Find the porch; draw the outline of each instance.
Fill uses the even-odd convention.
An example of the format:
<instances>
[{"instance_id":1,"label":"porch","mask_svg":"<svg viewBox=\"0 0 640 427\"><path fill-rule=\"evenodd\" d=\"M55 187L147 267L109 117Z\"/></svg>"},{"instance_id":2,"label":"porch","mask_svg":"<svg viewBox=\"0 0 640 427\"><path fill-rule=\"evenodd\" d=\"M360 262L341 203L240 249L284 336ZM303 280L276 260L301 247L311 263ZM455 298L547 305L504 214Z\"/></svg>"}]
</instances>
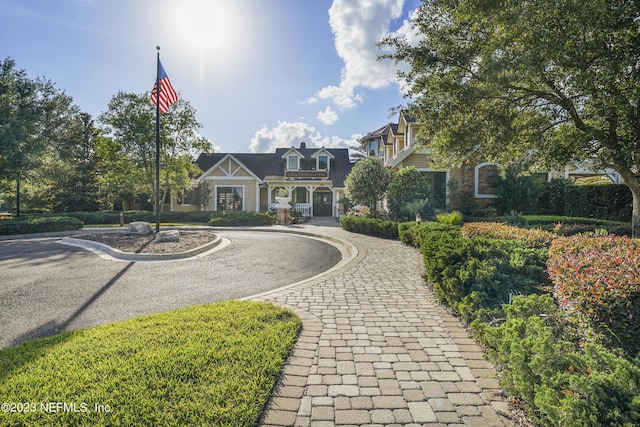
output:
<instances>
[{"instance_id":1,"label":"porch","mask_svg":"<svg viewBox=\"0 0 640 427\"><path fill-rule=\"evenodd\" d=\"M291 181L279 182L270 181L265 187L267 205L270 210L274 208L276 204L276 197L280 196L285 197L291 197L291 201L292 209L296 211L300 216L308 218L315 217L338 217L344 214L344 207L340 205L339 200L344 197L342 189L337 189L332 187L331 182L322 183L314 182L315 185L308 185L311 183L297 182L293 186Z\"/></svg>"}]
</instances>

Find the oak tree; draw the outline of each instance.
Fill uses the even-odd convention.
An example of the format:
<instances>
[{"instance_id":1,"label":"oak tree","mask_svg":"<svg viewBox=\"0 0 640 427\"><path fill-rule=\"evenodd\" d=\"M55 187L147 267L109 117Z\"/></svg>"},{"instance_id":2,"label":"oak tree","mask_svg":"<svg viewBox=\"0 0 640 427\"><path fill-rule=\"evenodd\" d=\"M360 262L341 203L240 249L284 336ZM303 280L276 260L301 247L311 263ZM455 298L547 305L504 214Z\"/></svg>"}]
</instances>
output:
<instances>
[{"instance_id":1,"label":"oak tree","mask_svg":"<svg viewBox=\"0 0 640 427\"><path fill-rule=\"evenodd\" d=\"M564 166L568 160L590 160L598 168L612 168L620 174L633 195L633 228L635 236L640 233L640 2L629 0L425 0L412 19L416 35L410 38L393 35L380 44L391 51L382 57L394 59L400 66L399 77L406 85L410 113L422 124L419 139L449 161L460 163L474 155L505 163L525 157L533 159L538 167L553 168Z\"/></svg>"}]
</instances>

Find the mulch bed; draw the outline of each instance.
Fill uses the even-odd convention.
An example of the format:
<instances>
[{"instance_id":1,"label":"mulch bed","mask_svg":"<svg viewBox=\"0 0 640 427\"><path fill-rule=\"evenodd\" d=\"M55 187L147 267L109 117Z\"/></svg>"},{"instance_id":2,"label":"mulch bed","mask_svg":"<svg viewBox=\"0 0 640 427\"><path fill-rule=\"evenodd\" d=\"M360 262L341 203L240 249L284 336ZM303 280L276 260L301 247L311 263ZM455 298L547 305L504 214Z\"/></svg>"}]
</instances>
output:
<instances>
[{"instance_id":1,"label":"mulch bed","mask_svg":"<svg viewBox=\"0 0 640 427\"><path fill-rule=\"evenodd\" d=\"M180 253L195 249L208 243L213 241L216 237L213 233L205 232L190 232L180 231L180 237L178 242L169 242L155 243L155 234L145 235L140 235L124 233L104 233L81 235L74 237L98 242L127 253L145 253L147 254Z\"/></svg>"}]
</instances>

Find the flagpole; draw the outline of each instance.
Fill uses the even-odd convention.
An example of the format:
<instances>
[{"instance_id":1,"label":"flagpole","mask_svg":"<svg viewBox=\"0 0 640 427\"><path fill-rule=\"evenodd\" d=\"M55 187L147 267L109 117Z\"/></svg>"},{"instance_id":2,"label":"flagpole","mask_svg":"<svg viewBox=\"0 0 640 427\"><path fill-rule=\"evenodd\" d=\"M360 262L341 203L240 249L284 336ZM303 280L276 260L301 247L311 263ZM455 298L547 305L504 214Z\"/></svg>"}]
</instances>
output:
<instances>
[{"instance_id":1,"label":"flagpole","mask_svg":"<svg viewBox=\"0 0 640 427\"><path fill-rule=\"evenodd\" d=\"M160 62L159 55L160 47L157 45L157 66L156 89L156 118L155 137L156 146L155 159L156 169L155 180L156 178L155 187L155 196L156 218L156 225L155 229L156 235L160 230L160 209L161 205L160 200L160 95L161 91L160 70Z\"/></svg>"}]
</instances>

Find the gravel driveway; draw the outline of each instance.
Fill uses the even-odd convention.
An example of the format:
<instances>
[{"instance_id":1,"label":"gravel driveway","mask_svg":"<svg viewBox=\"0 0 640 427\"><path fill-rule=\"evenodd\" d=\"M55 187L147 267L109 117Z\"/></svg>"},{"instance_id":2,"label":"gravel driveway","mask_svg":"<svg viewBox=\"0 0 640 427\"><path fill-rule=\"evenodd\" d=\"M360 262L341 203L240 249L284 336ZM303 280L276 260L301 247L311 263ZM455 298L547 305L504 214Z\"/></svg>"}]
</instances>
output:
<instances>
[{"instance_id":1,"label":"gravel driveway","mask_svg":"<svg viewBox=\"0 0 640 427\"><path fill-rule=\"evenodd\" d=\"M107 261L85 250L57 243L55 239L0 241L0 347L11 346L30 338L46 336L62 331L86 327L191 305L245 297L303 280L327 270L341 260L340 251L327 243L295 235L280 233L224 230L216 233L231 240L231 245L202 258L170 262L142 262L134 263Z\"/></svg>"}]
</instances>

